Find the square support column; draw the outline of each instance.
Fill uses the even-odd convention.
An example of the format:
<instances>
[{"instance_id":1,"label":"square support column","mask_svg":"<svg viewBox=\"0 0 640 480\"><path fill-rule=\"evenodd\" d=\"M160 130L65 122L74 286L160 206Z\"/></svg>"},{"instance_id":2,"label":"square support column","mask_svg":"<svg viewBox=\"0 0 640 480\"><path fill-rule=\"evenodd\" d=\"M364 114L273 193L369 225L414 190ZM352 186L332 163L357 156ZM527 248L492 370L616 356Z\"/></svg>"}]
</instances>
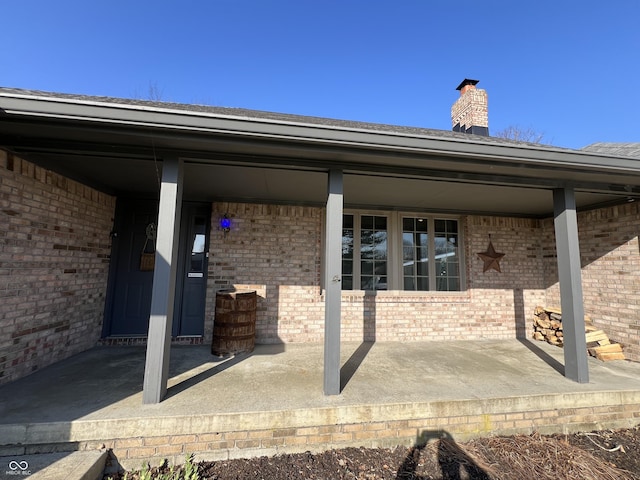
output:
<instances>
[{"instance_id":1,"label":"square support column","mask_svg":"<svg viewBox=\"0 0 640 480\"><path fill-rule=\"evenodd\" d=\"M324 341L324 395L336 395L340 393L340 339L341 317L341 288L342 266L342 228L343 206L343 174L341 170L330 170L328 181L328 195L326 207L326 234L324 248L325 270L325 318Z\"/></svg>"},{"instance_id":2,"label":"square support column","mask_svg":"<svg viewBox=\"0 0 640 480\"><path fill-rule=\"evenodd\" d=\"M164 158L162 166L162 178L160 194L156 247L156 254L153 281L150 319L148 331L146 360L143 389L143 404L158 404L164 397L167 390L171 337L176 281L180 217L182 200L183 168L183 161L177 158Z\"/></svg>"},{"instance_id":3,"label":"square support column","mask_svg":"<svg viewBox=\"0 0 640 480\"><path fill-rule=\"evenodd\" d=\"M581 266L575 198L575 194L572 188L562 188L553 190L554 208L554 221L562 313L565 369L565 377L580 383L585 383L589 382L588 359L585 331L583 296L581 277Z\"/></svg>"}]
</instances>

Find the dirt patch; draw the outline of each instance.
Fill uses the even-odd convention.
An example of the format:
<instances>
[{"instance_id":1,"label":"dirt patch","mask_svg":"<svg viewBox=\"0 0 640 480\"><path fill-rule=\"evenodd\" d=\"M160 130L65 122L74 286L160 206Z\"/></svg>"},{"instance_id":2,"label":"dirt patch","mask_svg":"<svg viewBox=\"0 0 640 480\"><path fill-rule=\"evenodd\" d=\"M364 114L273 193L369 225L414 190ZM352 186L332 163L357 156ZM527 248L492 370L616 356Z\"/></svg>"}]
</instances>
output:
<instances>
[{"instance_id":1,"label":"dirt patch","mask_svg":"<svg viewBox=\"0 0 640 480\"><path fill-rule=\"evenodd\" d=\"M640 427L630 429L610 430L578 434L545 436L537 434L519 436L483 438L458 444L446 434L430 439L425 444L410 448L398 447L392 449L350 448L330 450L319 454L305 453L213 462L203 462L198 465L200 478L214 480L251 480L256 479L275 480L294 479L317 480L428 480L433 479L462 480L467 479L490 480L554 480L562 478L588 480L640 480ZM136 479L136 475L129 472L128 479ZM161 473L164 468L155 468L155 473Z\"/></svg>"}]
</instances>

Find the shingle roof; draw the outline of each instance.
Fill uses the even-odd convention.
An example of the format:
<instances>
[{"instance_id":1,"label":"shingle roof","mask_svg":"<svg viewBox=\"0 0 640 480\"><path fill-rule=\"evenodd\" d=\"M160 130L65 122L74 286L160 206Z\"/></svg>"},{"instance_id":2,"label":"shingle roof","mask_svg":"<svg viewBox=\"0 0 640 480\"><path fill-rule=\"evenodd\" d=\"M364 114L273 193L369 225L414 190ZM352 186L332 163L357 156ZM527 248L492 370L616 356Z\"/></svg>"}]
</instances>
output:
<instances>
[{"instance_id":1,"label":"shingle roof","mask_svg":"<svg viewBox=\"0 0 640 480\"><path fill-rule=\"evenodd\" d=\"M246 119L259 119L298 124L314 125L344 129L364 130L372 132L381 132L430 137L437 137L476 142L492 145L531 146L568 151L573 150L560 147L542 145L494 137L483 136L445 130L364 122L320 117L280 113L240 108L156 101L100 96L94 96L0 87L0 94L15 95L76 101L89 103L108 104L124 107L137 107L178 111L189 113L209 114Z\"/></svg>"},{"instance_id":2,"label":"shingle roof","mask_svg":"<svg viewBox=\"0 0 640 480\"><path fill-rule=\"evenodd\" d=\"M605 154L615 156L624 156L636 158L640 158L640 142L626 143L616 143L598 142L585 147L581 150L597 153Z\"/></svg>"}]
</instances>

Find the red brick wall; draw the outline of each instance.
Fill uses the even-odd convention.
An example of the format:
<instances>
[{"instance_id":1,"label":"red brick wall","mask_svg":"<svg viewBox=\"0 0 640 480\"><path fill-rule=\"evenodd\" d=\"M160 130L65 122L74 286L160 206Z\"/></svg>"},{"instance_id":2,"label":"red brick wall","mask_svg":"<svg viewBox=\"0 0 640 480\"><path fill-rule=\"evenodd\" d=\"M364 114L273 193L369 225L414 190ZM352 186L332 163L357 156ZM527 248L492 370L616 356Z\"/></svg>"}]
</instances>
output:
<instances>
[{"instance_id":1,"label":"red brick wall","mask_svg":"<svg viewBox=\"0 0 640 480\"><path fill-rule=\"evenodd\" d=\"M94 346L101 333L110 253L110 235L116 199L27 162L0 150L0 384L16 379L38 369Z\"/></svg>"}]
</instances>

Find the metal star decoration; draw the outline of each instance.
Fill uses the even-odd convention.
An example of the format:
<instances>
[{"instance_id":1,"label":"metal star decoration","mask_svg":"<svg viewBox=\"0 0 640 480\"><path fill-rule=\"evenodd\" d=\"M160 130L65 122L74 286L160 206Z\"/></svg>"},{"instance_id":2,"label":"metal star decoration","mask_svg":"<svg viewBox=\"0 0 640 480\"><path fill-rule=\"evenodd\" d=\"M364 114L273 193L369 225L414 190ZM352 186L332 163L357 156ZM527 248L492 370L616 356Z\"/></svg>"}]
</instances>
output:
<instances>
[{"instance_id":1,"label":"metal star decoration","mask_svg":"<svg viewBox=\"0 0 640 480\"><path fill-rule=\"evenodd\" d=\"M506 255L504 253L500 253L495 250L490 238L488 247L486 251L477 253L478 256L483 260L484 264L483 269L483 274L490 269L493 269L501 273L499 261Z\"/></svg>"}]
</instances>

